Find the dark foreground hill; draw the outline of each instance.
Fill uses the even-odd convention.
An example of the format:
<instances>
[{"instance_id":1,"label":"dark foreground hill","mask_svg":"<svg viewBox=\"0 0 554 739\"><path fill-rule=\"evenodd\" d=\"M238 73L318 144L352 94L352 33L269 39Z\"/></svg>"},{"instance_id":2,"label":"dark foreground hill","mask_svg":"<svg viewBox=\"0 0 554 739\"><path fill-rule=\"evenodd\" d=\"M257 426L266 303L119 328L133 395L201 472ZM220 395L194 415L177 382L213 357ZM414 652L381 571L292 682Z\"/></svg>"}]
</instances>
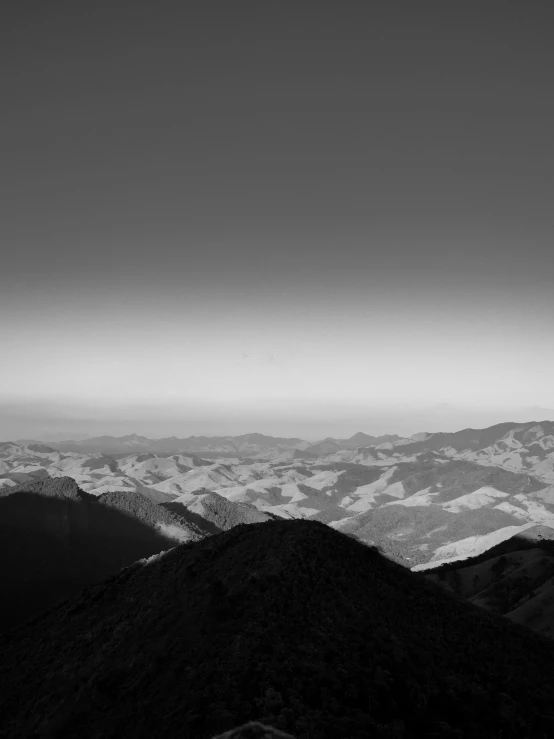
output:
<instances>
[{"instance_id":1,"label":"dark foreground hill","mask_svg":"<svg viewBox=\"0 0 554 739\"><path fill-rule=\"evenodd\" d=\"M0 630L12 627L34 614L89 585L102 580L139 559L168 549L183 541L200 539L206 532L192 522L186 522L177 515L153 503L139 493L109 493L96 497L81 490L72 478L39 479L8 490L0 497L0 582L4 604L0 612Z\"/></svg>"},{"instance_id":2,"label":"dark foreground hill","mask_svg":"<svg viewBox=\"0 0 554 739\"><path fill-rule=\"evenodd\" d=\"M0 731L6 737L145 737L205 739L252 720L275 726L301 739L352 739L372 737L461 737L543 739L554 736L554 645L538 635L462 601L425 579L380 556L375 550L320 523L294 519L239 526L196 543L185 544L130 567L0 639Z\"/></svg>"},{"instance_id":3,"label":"dark foreground hill","mask_svg":"<svg viewBox=\"0 0 554 739\"><path fill-rule=\"evenodd\" d=\"M190 511L180 504L159 505L137 492L115 491L96 496L84 492L71 477L56 478L44 477L1 492L0 499L0 583L7 606L0 610L0 631L9 628L87 586L100 581L141 558L147 557L187 541L195 541L238 524L265 521L269 516L248 505L228 501L215 493L201 494L203 515Z\"/></svg>"}]
</instances>

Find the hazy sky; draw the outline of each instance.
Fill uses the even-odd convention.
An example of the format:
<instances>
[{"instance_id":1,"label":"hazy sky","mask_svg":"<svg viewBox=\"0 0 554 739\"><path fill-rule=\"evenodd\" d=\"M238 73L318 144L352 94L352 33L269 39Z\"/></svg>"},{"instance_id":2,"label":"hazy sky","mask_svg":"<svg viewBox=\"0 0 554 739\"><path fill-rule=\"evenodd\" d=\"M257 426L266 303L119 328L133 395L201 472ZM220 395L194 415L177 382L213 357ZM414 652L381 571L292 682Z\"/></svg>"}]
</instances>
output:
<instances>
[{"instance_id":1,"label":"hazy sky","mask_svg":"<svg viewBox=\"0 0 554 739\"><path fill-rule=\"evenodd\" d=\"M81 426L99 432L240 433L253 430L316 436L357 431L386 432L425 422L418 409L457 407L479 424L477 409L492 408L501 421L511 408L554 407L554 178L554 87L553 14L534 3L381 3L339 2L204 2L12 4L0 19L0 252L0 435L6 437ZM458 415L440 414L442 428L459 422Z\"/></svg>"}]
</instances>

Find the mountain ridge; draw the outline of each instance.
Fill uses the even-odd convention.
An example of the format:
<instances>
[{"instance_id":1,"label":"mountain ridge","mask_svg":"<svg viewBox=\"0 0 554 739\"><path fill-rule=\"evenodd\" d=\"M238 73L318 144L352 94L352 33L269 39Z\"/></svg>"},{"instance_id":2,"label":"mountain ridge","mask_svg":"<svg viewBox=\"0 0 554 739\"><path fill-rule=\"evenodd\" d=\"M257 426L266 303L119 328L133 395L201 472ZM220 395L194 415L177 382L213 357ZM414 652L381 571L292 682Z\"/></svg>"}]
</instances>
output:
<instances>
[{"instance_id":1,"label":"mountain ridge","mask_svg":"<svg viewBox=\"0 0 554 739\"><path fill-rule=\"evenodd\" d=\"M204 452L213 451L236 453L245 453L260 452L270 449L291 449L315 446L323 441L311 442L298 437L276 437L256 432L246 434L218 436L192 436L180 438L175 436L151 439L134 433L118 437L107 435L76 440L68 439L44 443L26 439L18 441L26 445L39 444L62 451L82 451L116 453L133 450L146 452L167 451L181 452L194 451ZM352 448L401 439L396 435L386 434L379 436L373 436L360 431L349 438L336 438L328 437L325 441L331 440L340 448Z\"/></svg>"}]
</instances>

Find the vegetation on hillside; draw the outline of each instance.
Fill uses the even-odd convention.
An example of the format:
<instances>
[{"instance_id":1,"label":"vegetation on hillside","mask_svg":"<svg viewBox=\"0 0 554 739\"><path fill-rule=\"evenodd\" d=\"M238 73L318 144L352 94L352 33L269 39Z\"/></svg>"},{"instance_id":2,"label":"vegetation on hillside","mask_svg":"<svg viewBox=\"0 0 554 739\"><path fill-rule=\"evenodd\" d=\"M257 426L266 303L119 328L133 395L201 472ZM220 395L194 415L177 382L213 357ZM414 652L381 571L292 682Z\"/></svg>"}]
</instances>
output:
<instances>
[{"instance_id":1,"label":"vegetation on hillside","mask_svg":"<svg viewBox=\"0 0 554 739\"><path fill-rule=\"evenodd\" d=\"M218 533L243 523L259 523L270 519L268 515L251 505L229 501L220 494L202 488L195 494L202 495L202 515L195 514L182 503L178 502L163 503L160 507L177 515L184 521L192 523L196 520L202 520L202 527L210 533Z\"/></svg>"},{"instance_id":2,"label":"vegetation on hillside","mask_svg":"<svg viewBox=\"0 0 554 739\"><path fill-rule=\"evenodd\" d=\"M180 526L186 528L192 525L182 517L161 505L153 502L140 493L123 491L112 491L101 495L96 498L97 504L113 508L132 517L154 528L158 524L164 524L168 526ZM199 538L204 532L193 526Z\"/></svg>"},{"instance_id":3,"label":"vegetation on hillside","mask_svg":"<svg viewBox=\"0 0 554 739\"><path fill-rule=\"evenodd\" d=\"M554 637L554 545L552 529L538 526L526 532L529 536L519 535L505 541L488 551L469 560L446 563L439 567L424 573L426 577L462 597L479 606L506 616L517 623L521 623L549 637Z\"/></svg>"},{"instance_id":4,"label":"vegetation on hillside","mask_svg":"<svg viewBox=\"0 0 554 739\"><path fill-rule=\"evenodd\" d=\"M146 563L138 563L0 640L3 668L0 678L0 729L6 736L107 737L191 737L205 739L252 719L288 731L300 739L354 739L372 737L474 737L478 739L546 739L554 735L554 643L451 596L435 584L381 557L377 551L318 522L295 520L240 526L197 543L184 544Z\"/></svg>"},{"instance_id":5,"label":"vegetation on hillside","mask_svg":"<svg viewBox=\"0 0 554 739\"><path fill-rule=\"evenodd\" d=\"M95 497L81 490L75 480L70 477L58 477L54 478L48 476L22 483L14 487L1 488L0 493L3 497L10 496L19 493L23 493L42 496L50 498L54 498L78 501L94 500Z\"/></svg>"}]
</instances>

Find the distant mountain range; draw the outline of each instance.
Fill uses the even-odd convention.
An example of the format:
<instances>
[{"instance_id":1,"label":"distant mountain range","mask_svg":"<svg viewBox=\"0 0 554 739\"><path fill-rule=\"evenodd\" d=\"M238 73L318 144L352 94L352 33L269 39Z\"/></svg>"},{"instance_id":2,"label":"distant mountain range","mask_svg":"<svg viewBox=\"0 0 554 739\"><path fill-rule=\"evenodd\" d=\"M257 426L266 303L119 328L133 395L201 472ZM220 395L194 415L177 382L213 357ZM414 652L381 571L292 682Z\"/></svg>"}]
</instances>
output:
<instances>
[{"instance_id":1,"label":"distant mountain range","mask_svg":"<svg viewBox=\"0 0 554 739\"><path fill-rule=\"evenodd\" d=\"M185 438L172 437L152 439L134 434L119 437L107 436L94 437L77 440L65 440L49 442L49 447L66 452L70 451L96 453L100 452L109 453L149 452L214 453L236 456L249 456L293 450L306 450L308 454L314 455L322 445L330 444L333 450L348 449L401 439L395 435L372 436L359 432L348 439L327 439L314 444L296 437L290 438L275 437L254 433L237 436L193 436ZM17 443L25 445L40 443L33 440L21 440Z\"/></svg>"},{"instance_id":2,"label":"distant mountain range","mask_svg":"<svg viewBox=\"0 0 554 739\"><path fill-rule=\"evenodd\" d=\"M71 477L80 493L78 511L95 510L94 499L104 506L111 500L127 516L137 517L149 529L145 541L155 534L157 551L185 539L202 538L243 522L301 518L317 521L376 546L388 557L410 568L428 573L445 564L470 562L506 542L524 542L524 547L546 547L554 532L554 422L546 421L523 424L506 423L483 429L467 429L454 433L419 433L407 439L390 436L359 447L368 438L360 434L346 440L326 439L317 444L253 434L242 437L192 437L200 445L212 447L213 455L209 460L189 451L85 451L65 450L38 442L22 444L7 442L0 445L0 506L4 506L3 525L9 525L11 510L18 511L15 501L27 494L30 520L35 520L36 497L53 488L53 481ZM121 450L123 444L146 444L145 437L132 436L115 439L114 447ZM13 542L27 526L24 514L18 514L17 524L11 524ZM45 522L53 526L48 503L41 502ZM534 619L535 627L547 634L547 620ZM551 589L545 568L541 593ZM533 604L549 613L544 597ZM109 566L113 572L122 565L113 560ZM153 549L140 549L138 556L147 556ZM28 568L31 572L35 555L29 554ZM248 450L244 455L228 448Z\"/></svg>"},{"instance_id":3,"label":"distant mountain range","mask_svg":"<svg viewBox=\"0 0 554 739\"><path fill-rule=\"evenodd\" d=\"M380 556L377 551L316 521L294 520L236 526L223 533L181 545L165 553L142 560L0 638L0 735L8 737L150 737L207 739L248 721L256 720L301 739L364 739L368 737L456 737L476 739L545 739L554 736L554 644L526 629L462 601L426 579ZM241 739L265 736L253 727L230 734Z\"/></svg>"}]
</instances>

